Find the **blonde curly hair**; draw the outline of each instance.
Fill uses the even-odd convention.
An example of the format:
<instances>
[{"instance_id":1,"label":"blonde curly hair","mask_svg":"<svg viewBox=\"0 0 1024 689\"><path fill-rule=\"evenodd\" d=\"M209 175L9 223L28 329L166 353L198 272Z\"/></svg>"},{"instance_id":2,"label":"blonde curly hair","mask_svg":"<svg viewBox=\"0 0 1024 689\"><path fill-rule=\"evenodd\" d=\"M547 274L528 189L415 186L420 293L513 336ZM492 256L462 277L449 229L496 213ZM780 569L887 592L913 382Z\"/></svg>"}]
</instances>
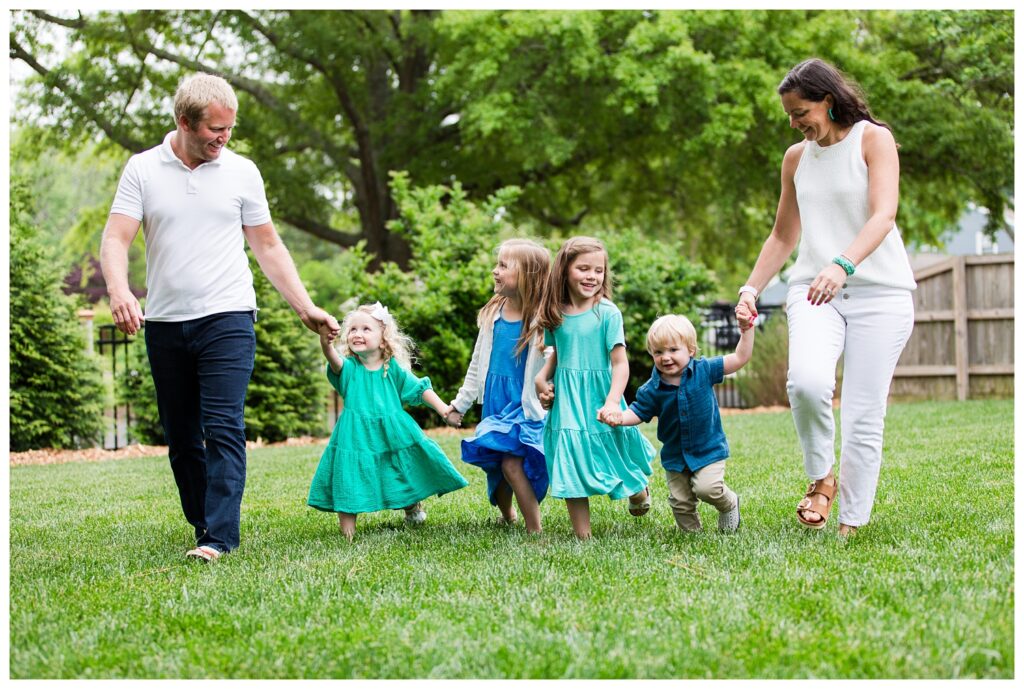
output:
<instances>
[{"instance_id":1,"label":"blonde curly hair","mask_svg":"<svg viewBox=\"0 0 1024 689\"><path fill-rule=\"evenodd\" d=\"M340 342L337 348L340 356L344 358L352 355L345 336L355 315L363 313L371 316L382 328L381 344L380 348L384 364L384 374L386 378L391 358L395 359L403 367L410 371L412 364L412 352L415 344L411 338L401 331L394 317L388 313L380 314L381 304L376 304L363 304L348 312L342 321Z\"/></svg>"}]
</instances>

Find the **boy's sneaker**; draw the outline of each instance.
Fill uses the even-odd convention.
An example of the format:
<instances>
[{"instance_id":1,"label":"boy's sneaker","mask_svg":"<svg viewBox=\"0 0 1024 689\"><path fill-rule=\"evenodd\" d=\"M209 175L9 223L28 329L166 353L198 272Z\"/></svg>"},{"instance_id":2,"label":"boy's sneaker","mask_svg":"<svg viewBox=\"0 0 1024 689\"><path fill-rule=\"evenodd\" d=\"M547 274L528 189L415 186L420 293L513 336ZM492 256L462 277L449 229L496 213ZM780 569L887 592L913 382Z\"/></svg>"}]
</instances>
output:
<instances>
[{"instance_id":1,"label":"boy's sneaker","mask_svg":"<svg viewBox=\"0 0 1024 689\"><path fill-rule=\"evenodd\" d=\"M741 520L740 515L740 499L738 495L736 497L736 503L733 509L727 512L723 512L719 513L718 524L719 531L725 533L734 532L739 528Z\"/></svg>"},{"instance_id":2,"label":"boy's sneaker","mask_svg":"<svg viewBox=\"0 0 1024 689\"><path fill-rule=\"evenodd\" d=\"M416 525L423 524L425 521L427 516L422 502L417 502L415 504L405 508L405 523L409 525Z\"/></svg>"}]
</instances>

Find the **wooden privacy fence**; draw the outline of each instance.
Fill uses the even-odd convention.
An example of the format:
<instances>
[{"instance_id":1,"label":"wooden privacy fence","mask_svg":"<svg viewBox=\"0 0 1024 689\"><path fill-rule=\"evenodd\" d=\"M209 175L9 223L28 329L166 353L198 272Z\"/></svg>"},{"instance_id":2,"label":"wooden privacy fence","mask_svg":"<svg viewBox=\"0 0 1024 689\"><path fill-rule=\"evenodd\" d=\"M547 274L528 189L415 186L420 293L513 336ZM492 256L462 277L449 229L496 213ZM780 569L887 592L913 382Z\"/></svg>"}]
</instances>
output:
<instances>
[{"instance_id":1,"label":"wooden privacy fence","mask_svg":"<svg viewBox=\"0 0 1024 689\"><path fill-rule=\"evenodd\" d=\"M958 399L1013 396L1014 284L1014 254L971 256L956 256L917 271L915 277L919 288L914 292L915 312L915 328L896 368L891 393L894 398L934 399Z\"/></svg>"}]
</instances>

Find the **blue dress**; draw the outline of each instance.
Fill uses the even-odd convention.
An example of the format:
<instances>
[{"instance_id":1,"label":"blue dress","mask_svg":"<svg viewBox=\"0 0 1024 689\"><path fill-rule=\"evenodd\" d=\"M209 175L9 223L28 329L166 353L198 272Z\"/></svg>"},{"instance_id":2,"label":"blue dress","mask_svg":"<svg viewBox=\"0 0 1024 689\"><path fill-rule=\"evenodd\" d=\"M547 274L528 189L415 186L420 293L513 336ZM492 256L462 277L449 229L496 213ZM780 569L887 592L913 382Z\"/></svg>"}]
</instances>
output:
<instances>
[{"instance_id":1,"label":"blue dress","mask_svg":"<svg viewBox=\"0 0 1024 689\"><path fill-rule=\"evenodd\" d=\"M505 481L501 468L501 459L508 454L522 457L524 472L532 487L538 501L543 500L548 488L548 473L543 451L543 421L526 419L522 404L522 393L525 380L526 350L516 355L515 350L521 331L522 321L511 322L499 317L494 323L493 340L483 398L482 418L473 437L462 442L462 460L484 470L487 477L487 490L490 503L497 506L496 491Z\"/></svg>"}]
</instances>

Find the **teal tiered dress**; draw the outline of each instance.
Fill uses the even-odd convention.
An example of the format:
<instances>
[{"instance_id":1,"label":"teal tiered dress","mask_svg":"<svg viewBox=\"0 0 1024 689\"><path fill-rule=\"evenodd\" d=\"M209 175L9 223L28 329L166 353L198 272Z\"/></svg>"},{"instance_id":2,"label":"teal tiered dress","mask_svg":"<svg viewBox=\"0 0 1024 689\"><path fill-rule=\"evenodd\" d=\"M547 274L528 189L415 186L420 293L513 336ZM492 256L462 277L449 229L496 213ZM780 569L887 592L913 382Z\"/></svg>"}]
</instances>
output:
<instances>
[{"instance_id":1,"label":"teal tiered dress","mask_svg":"<svg viewBox=\"0 0 1024 689\"><path fill-rule=\"evenodd\" d=\"M611 385L611 352L614 347L625 343L621 311L610 301L603 298L593 309L574 315L563 315L562 324L553 332L545 331L545 345L554 345L557 359L554 381L554 403L546 419L544 434L544 449L550 481L549 495L559 498L580 498L605 494L614 499L621 499L642 492L648 483L655 450L636 427L611 427L597 420L597 412L603 405ZM623 400L620 409L628 408Z\"/></svg>"},{"instance_id":2,"label":"teal tiered dress","mask_svg":"<svg viewBox=\"0 0 1024 689\"><path fill-rule=\"evenodd\" d=\"M412 418L403 408L403 404L422 404L422 393L431 387L429 378L418 378L392 358L386 376L383 368L368 371L354 355L345 360L340 374L335 374L328 363L327 379L343 398L344 406L314 476L307 501L310 506L323 511L357 514L389 509L401 509L433 495L442 495L468 485L438 445L427 437Z\"/></svg>"}]
</instances>

